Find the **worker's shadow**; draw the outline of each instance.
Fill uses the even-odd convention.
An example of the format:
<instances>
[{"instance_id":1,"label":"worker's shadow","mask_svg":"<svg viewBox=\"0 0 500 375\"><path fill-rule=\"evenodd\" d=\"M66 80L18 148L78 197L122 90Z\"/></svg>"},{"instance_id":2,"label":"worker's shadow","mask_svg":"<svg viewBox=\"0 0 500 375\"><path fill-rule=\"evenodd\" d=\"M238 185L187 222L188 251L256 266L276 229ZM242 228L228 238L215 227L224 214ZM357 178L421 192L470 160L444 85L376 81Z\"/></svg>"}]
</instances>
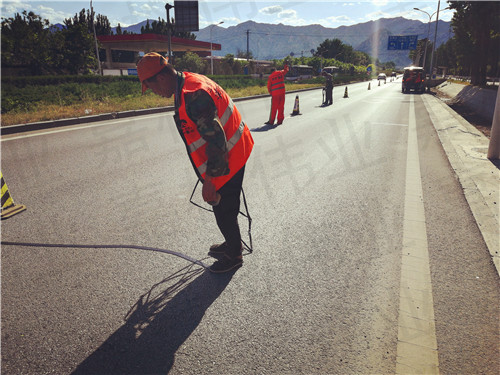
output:
<instances>
[{"instance_id":1,"label":"worker's shadow","mask_svg":"<svg viewBox=\"0 0 500 375\"><path fill-rule=\"evenodd\" d=\"M141 296L125 317L126 323L109 337L100 347L79 365L72 374L164 374L169 372L174 362L176 352L179 348L197 327L209 306L215 301L231 280L234 272L219 275L215 275L195 265L191 265L153 286L148 292Z\"/></svg>"},{"instance_id":2,"label":"worker's shadow","mask_svg":"<svg viewBox=\"0 0 500 375\"><path fill-rule=\"evenodd\" d=\"M494 166L495 165L500 171L500 159L493 159L495 160L490 160Z\"/></svg>"},{"instance_id":3,"label":"worker's shadow","mask_svg":"<svg viewBox=\"0 0 500 375\"><path fill-rule=\"evenodd\" d=\"M266 124L260 127L251 129L251 132L262 132L272 130L278 127L278 125L276 124L272 125L268 124Z\"/></svg>"}]
</instances>

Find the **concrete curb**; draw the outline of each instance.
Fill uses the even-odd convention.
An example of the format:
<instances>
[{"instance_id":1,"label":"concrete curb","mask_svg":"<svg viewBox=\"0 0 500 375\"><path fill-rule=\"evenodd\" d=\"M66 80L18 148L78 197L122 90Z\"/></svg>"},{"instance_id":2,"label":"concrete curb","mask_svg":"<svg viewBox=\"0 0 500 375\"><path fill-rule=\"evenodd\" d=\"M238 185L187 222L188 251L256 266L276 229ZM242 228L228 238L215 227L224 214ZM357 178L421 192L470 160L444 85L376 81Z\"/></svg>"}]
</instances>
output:
<instances>
[{"instance_id":1,"label":"concrete curb","mask_svg":"<svg viewBox=\"0 0 500 375\"><path fill-rule=\"evenodd\" d=\"M500 170L486 157L489 143L489 139L439 99L429 95L422 95L423 101L449 160L461 184L467 201L492 258L498 274L500 275L500 243L499 222L500 200L499 194L500 182Z\"/></svg>"},{"instance_id":2,"label":"concrete curb","mask_svg":"<svg viewBox=\"0 0 500 375\"><path fill-rule=\"evenodd\" d=\"M161 108L156 108L113 113L109 113L91 116L87 116L72 118L50 121L38 122L26 124L14 125L1 127L1 135L7 135L32 131L40 130L72 125L83 124L129 117L145 115L164 112L171 110L173 110L173 107L159 107Z\"/></svg>"}]
</instances>

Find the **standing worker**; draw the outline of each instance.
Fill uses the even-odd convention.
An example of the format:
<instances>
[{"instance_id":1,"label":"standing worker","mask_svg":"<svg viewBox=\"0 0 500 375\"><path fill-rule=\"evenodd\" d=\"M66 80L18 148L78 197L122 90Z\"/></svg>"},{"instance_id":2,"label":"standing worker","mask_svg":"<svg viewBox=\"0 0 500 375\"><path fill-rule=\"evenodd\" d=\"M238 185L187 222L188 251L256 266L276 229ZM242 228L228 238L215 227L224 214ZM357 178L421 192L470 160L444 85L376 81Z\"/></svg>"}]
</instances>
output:
<instances>
[{"instance_id":1,"label":"standing worker","mask_svg":"<svg viewBox=\"0 0 500 375\"><path fill-rule=\"evenodd\" d=\"M277 113L277 125L281 125L284 119L285 90L284 78L288 70L288 66L286 63L283 70L274 70L269 77L267 86L269 94L272 96L271 111L269 121L265 123L268 125L274 125L274 121Z\"/></svg>"},{"instance_id":2,"label":"standing worker","mask_svg":"<svg viewBox=\"0 0 500 375\"><path fill-rule=\"evenodd\" d=\"M210 267L210 271L218 273L229 271L242 265L242 242L237 218L239 213L240 202L245 166L253 147L254 142L249 129L242 119L241 115L231 99L220 86L205 76L194 73L176 71L166 58L154 52L145 55L137 64L137 70L143 93L149 88L156 94L166 98L175 97L175 112L174 119L196 173L203 185L202 194L204 201L212 205L217 224L225 240L223 244L210 246L209 255L219 259Z\"/></svg>"},{"instance_id":3,"label":"standing worker","mask_svg":"<svg viewBox=\"0 0 500 375\"><path fill-rule=\"evenodd\" d=\"M322 74L326 80L325 85L325 89L326 93L325 98L325 102L321 105L325 106L333 104L333 78L332 74L329 73L324 70L323 69Z\"/></svg>"}]
</instances>

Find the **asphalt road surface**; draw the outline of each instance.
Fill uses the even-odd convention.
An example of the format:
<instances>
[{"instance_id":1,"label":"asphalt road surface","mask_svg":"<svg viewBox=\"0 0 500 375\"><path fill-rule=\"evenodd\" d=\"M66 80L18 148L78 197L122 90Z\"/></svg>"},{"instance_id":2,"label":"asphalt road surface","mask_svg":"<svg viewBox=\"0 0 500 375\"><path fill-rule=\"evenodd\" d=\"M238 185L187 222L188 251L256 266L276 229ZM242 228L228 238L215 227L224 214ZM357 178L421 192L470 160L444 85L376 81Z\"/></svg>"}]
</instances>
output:
<instances>
[{"instance_id":1,"label":"asphalt road surface","mask_svg":"<svg viewBox=\"0 0 500 375\"><path fill-rule=\"evenodd\" d=\"M375 374L418 373L411 363L429 360L429 373L454 374L499 374L499 280L490 256L426 111L421 94L401 94L400 81L378 85L374 80L369 91L366 82L348 86L348 98L343 98L345 87L335 87L333 105L321 108L321 89L298 93L301 115L290 117L296 93L287 94L283 126L264 126L270 111L270 98L236 102L253 135L256 145L245 172L244 187L251 217L254 253L244 256L244 266L231 274L213 275L187 257L211 264L206 254L210 245L221 241L213 215L188 203L196 179L170 113L102 122L2 138L2 173L16 202L28 206L26 211L2 222L2 329L1 336L2 374ZM406 321L426 322L425 329L405 330ZM413 280L406 261L422 270ZM246 239L248 223L242 216L239 224ZM413 244L418 244L423 256L413 256ZM408 294L413 285L422 298ZM200 186L193 198L202 203ZM416 214L421 225L410 226Z\"/></svg>"}]
</instances>

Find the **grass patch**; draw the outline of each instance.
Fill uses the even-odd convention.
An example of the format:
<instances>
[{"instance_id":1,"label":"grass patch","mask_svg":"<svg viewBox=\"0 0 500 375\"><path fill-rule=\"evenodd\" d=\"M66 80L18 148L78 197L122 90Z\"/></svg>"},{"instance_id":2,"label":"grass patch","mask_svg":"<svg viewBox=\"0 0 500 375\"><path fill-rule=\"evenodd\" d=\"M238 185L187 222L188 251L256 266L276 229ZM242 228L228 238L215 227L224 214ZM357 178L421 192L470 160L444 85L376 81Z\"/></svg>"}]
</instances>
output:
<instances>
[{"instance_id":1,"label":"grass patch","mask_svg":"<svg viewBox=\"0 0 500 375\"><path fill-rule=\"evenodd\" d=\"M73 82L60 82L56 84L43 85L17 84L10 82L2 82L2 110L1 125L5 126L63 119L134 110L163 107L173 105L173 98L167 99L158 96L149 91L145 95L141 95L139 81L130 79L126 80L107 81L102 83L90 82L77 83ZM214 77L226 91L230 97L235 98L267 94L267 84L265 80L240 79L230 76L226 77ZM286 90L288 91L313 87L318 87L324 84L320 81L310 83L286 83Z\"/></svg>"}]
</instances>

